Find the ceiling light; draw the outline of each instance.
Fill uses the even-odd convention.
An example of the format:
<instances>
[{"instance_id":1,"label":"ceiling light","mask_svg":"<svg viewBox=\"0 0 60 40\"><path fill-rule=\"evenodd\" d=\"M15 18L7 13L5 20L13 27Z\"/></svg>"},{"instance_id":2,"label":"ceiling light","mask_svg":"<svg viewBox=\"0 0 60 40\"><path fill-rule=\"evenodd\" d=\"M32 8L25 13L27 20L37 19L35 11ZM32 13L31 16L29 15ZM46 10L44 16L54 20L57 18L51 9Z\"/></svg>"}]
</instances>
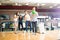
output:
<instances>
[{"instance_id":1,"label":"ceiling light","mask_svg":"<svg viewBox=\"0 0 60 40\"><path fill-rule=\"evenodd\" d=\"M28 3L24 4L27 5L28 5Z\"/></svg>"},{"instance_id":2,"label":"ceiling light","mask_svg":"<svg viewBox=\"0 0 60 40\"><path fill-rule=\"evenodd\" d=\"M57 6L59 4L54 4L54 6Z\"/></svg>"},{"instance_id":3,"label":"ceiling light","mask_svg":"<svg viewBox=\"0 0 60 40\"><path fill-rule=\"evenodd\" d=\"M41 4L41 6L47 5L45 4Z\"/></svg>"},{"instance_id":4,"label":"ceiling light","mask_svg":"<svg viewBox=\"0 0 60 40\"><path fill-rule=\"evenodd\" d=\"M1 6L1 2L0 4Z\"/></svg>"},{"instance_id":5,"label":"ceiling light","mask_svg":"<svg viewBox=\"0 0 60 40\"><path fill-rule=\"evenodd\" d=\"M15 5L18 5L18 3L15 3Z\"/></svg>"},{"instance_id":6,"label":"ceiling light","mask_svg":"<svg viewBox=\"0 0 60 40\"><path fill-rule=\"evenodd\" d=\"M49 8L53 8L53 6L49 6Z\"/></svg>"},{"instance_id":7,"label":"ceiling light","mask_svg":"<svg viewBox=\"0 0 60 40\"><path fill-rule=\"evenodd\" d=\"M56 7L59 8L60 8L60 6Z\"/></svg>"},{"instance_id":8,"label":"ceiling light","mask_svg":"<svg viewBox=\"0 0 60 40\"><path fill-rule=\"evenodd\" d=\"M37 6L39 6L39 3L37 3Z\"/></svg>"}]
</instances>

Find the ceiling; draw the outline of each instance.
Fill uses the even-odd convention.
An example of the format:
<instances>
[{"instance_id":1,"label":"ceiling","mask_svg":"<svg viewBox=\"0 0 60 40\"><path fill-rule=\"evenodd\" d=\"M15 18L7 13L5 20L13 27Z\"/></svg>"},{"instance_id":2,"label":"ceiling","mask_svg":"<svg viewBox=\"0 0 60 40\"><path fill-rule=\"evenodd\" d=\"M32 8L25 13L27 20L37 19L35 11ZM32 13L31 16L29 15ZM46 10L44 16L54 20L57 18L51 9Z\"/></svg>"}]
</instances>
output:
<instances>
[{"instance_id":1,"label":"ceiling","mask_svg":"<svg viewBox=\"0 0 60 40\"><path fill-rule=\"evenodd\" d=\"M37 6L37 8L44 9L49 9L54 8L52 9L56 8L60 8L60 2L56 3L52 2L51 4L51 1L48 3L49 2L45 3L40 0L36 1L38 0L33 1L35 0L0 0L0 5L6 5L19 6L25 6L23 5L32 6ZM59 0L54 0L57 1ZM44 0L46 1L48 0Z\"/></svg>"}]
</instances>

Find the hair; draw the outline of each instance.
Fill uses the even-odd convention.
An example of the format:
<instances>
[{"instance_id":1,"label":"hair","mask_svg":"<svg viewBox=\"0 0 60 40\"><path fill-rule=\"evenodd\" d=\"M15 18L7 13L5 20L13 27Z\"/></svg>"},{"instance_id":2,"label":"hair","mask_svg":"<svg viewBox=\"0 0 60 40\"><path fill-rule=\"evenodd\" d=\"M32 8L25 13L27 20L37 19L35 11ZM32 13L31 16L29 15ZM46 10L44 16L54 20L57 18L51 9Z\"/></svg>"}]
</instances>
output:
<instances>
[{"instance_id":1,"label":"hair","mask_svg":"<svg viewBox=\"0 0 60 40\"><path fill-rule=\"evenodd\" d=\"M14 14L17 15L17 13Z\"/></svg>"},{"instance_id":2,"label":"hair","mask_svg":"<svg viewBox=\"0 0 60 40\"><path fill-rule=\"evenodd\" d=\"M17 15L18 15L19 12L14 13Z\"/></svg>"},{"instance_id":3,"label":"hair","mask_svg":"<svg viewBox=\"0 0 60 40\"><path fill-rule=\"evenodd\" d=\"M26 12L28 10L23 11Z\"/></svg>"}]
</instances>

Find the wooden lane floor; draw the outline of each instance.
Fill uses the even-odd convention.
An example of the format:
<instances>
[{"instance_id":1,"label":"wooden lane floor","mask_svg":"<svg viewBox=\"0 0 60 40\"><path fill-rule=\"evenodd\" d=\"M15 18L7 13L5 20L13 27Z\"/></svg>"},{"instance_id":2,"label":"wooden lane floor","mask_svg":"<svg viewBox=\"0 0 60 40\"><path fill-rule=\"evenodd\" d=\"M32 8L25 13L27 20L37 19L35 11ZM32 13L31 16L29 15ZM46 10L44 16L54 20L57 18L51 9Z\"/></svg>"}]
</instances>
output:
<instances>
[{"instance_id":1,"label":"wooden lane floor","mask_svg":"<svg viewBox=\"0 0 60 40\"><path fill-rule=\"evenodd\" d=\"M36 33L36 34L28 32L21 31L17 31L17 34L16 34L13 32L0 32L0 40L57 40L60 29L59 31L57 30L53 30L55 31L48 31L44 34Z\"/></svg>"}]
</instances>

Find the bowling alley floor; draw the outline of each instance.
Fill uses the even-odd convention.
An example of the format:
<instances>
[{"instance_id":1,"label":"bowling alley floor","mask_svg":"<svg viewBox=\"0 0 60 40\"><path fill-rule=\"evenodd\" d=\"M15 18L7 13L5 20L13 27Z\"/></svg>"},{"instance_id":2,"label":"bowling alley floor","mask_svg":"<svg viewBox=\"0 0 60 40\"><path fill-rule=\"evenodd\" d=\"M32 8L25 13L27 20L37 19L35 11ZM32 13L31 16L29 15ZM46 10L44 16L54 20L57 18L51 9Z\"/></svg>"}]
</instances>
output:
<instances>
[{"instance_id":1,"label":"bowling alley floor","mask_svg":"<svg viewBox=\"0 0 60 40\"><path fill-rule=\"evenodd\" d=\"M16 35L14 32L15 31L4 32L0 32L0 40L59 40L60 34L60 30L54 30L50 31L46 31L46 33L44 34L37 33L35 34L31 32L32 33L28 32L22 31L17 31Z\"/></svg>"}]
</instances>

